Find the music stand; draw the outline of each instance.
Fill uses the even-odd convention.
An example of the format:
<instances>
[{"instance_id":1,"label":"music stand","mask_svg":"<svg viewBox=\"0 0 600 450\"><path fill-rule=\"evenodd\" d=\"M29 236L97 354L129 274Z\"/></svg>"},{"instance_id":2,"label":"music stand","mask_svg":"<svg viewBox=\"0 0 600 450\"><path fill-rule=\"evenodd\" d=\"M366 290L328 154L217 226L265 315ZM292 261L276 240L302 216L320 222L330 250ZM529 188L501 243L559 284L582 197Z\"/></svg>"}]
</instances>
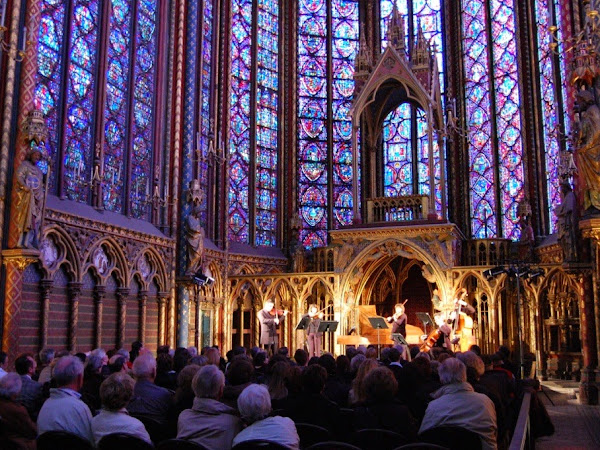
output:
<instances>
[{"instance_id":1,"label":"music stand","mask_svg":"<svg viewBox=\"0 0 600 450\"><path fill-rule=\"evenodd\" d=\"M378 357L380 357L380 330L383 329L389 329L388 325L386 321L383 317L375 316L377 317L369 317L367 318L372 328L377 329L378 351Z\"/></svg>"},{"instance_id":2,"label":"music stand","mask_svg":"<svg viewBox=\"0 0 600 450\"><path fill-rule=\"evenodd\" d=\"M328 332L335 332L339 323L336 321L327 321L321 320L317 331L321 333Z\"/></svg>"},{"instance_id":3,"label":"music stand","mask_svg":"<svg viewBox=\"0 0 600 450\"><path fill-rule=\"evenodd\" d=\"M416 312L416 314L420 321L423 323L424 327L424 334L426 335L428 334L427 330L427 326L430 325L435 325L435 324L429 313L421 312Z\"/></svg>"},{"instance_id":4,"label":"music stand","mask_svg":"<svg viewBox=\"0 0 600 450\"><path fill-rule=\"evenodd\" d=\"M392 333L391 335L391 339L398 345L404 345L407 349L409 344L401 333Z\"/></svg>"},{"instance_id":5,"label":"music stand","mask_svg":"<svg viewBox=\"0 0 600 450\"><path fill-rule=\"evenodd\" d=\"M298 331L305 330L307 329L311 319L307 315L300 320L295 329L296 330Z\"/></svg>"}]
</instances>

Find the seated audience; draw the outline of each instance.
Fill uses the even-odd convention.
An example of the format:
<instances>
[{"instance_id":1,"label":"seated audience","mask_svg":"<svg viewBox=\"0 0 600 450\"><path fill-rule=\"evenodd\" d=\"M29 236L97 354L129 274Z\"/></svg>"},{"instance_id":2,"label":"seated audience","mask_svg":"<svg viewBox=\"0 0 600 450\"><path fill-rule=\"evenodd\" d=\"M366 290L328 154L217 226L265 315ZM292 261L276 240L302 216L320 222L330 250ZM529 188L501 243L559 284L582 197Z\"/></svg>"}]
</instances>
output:
<instances>
[{"instance_id":1,"label":"seated audience","mask_svg":"<svg viewBox=\"0 0 600 450\"><path fill-rule=\"evenodd\" d=\"M104 377L101 372L104 366L104 356L96 354L97 355L90 355L87 360L84 371L84 382L80 391L82 401L87 404L94 416L101 407L100 394L99 395L100 386L104 380Z\"/></svg>"},{"instance_id":2,"label":"seated audience","mask_svg":"<svg viewBox=\"0 0 600 450\"><path fill-rule=\"evenodd\" d=\"M157 365L157 373L155 381L155 385L163 387L167 389L175 390L177 386L177 372L173 369L174 365L173 357L167 354L161 354L156 357ZM179 371L185 367L184 365Z\"/></svg>"},{"instance_id":3,"label":"seated audience","mask_svg":"<svg viewBox=\"0 0 600 450\"><path fill-rule=\"evenodd\" d=\"M351 390L349 391L348 398L348 405L354 405L362 403L366 400L366 394L365 389L364 380L367 374L372 370L379 366L379 365L376 359L369 358L364 360L361 364L358 369L357 375L353 381Z\"/></svg>"},{"instance_id":4,"label":"seated audience","mask_svg":"<svg viewBox=\"0 0 600 450\"><path fill-rule=\"evenodd\" d=\"M104 436L115 433L122 433L134 436L151 444L150 436L141 421L133 417L129 416L126 406L133 395L134 381L129 375L122 373L116 373L111 375L101 384L99 394L101 402L102 408L99 414L92 419L92 430L96 446Z\"/></svg>"},{"instance_id":5,"label":"seated audience","mask_svg":"<svg viewBox=\"0 0 600 450\"><path fill-rule=\"evenodd\" d=\"M192 408L184 410L179 416L177 430L177 438L195 442L208 448L221 449L231 449L234 436L242 429L242 423L235 410L219 401L223 393L226 378L216 365L207 365L199 370L193 379L192 384L195 395Z\"/></svg>"},{"instance_id":6,"label":"seated audience","mask_svg":"<svg viewBox=\"0 0 600 450\"><path fill-rule=\"evenodd\" d=\"M108 366L111 374L122 372L123 373L128 373L129 371L127 364L127 359L117 353L112 357L110 358Z\"/></svg>"},{"instance_id":7,"label":"seated audience","mask_svg":"<svg viewBox=\"0 0 600 450\"><path fill-rule=\"evenodd\" d=\"M79 391L83 384L83 376L84 368L79 358L72 356L64 356L56 364L53 371L53 378L58 388L50 388L50 396L43 405L40 411L37 422L39 434L49 431L65 431L78 435L93 444L94 442L91 426L92 415L87 405L81 401Z\"/></svg>"},{"instance_id":8,"label":"seated audience","mask_svg":"<svg viewBox=\"0 0 600 450\"><path fill-rule=\"evenodd\" d=\"M325 368L328 375L323 395L330 400L334 402L341 407L346 407L348 399L348 394L350 390L350 385L345 382L337 373L336 361L331 354L327 353L319 357L318 364Z\"/></svg>"},{"instance_id":9,"label":"seated audience","mask_svg":"<svg viewBox=\"0 0 600 450\"><path fill-rule=\"evenodd\" d=\"M215 365L216 367L220 367L220 354L219 350L213 347L210 347L206 348L203 355L207 358L209 366L210 365Z\"/></svg>"},{"instance_id":10,"label":"seated audience","mask_svg":"<svg viewBox=\"0 0 600 450\"><path fill-rule=\"evenodd\" d=\"M0 378L0 416L1 420L0 433L0 448L31 450L35 450L36 444L37 429L36 425L31 419L25 407L15 401L18 396L21 389L22 383L21 379L17 373L9 373Z\"/></svg>"},{"instance_id":11,"label":"seated audience","mask_svg":"<svg viewBox=\"0 0 600 450\"><path fill-rule=\"evenodd\" d=\"M32 379L35 373L37 365L33 357L29 354L21 354L15 361L15 370L20 375L22 383L22 387L19 395L17 399L18 403L22 404L27 410L31 418L35 421L39 411L43 402L43 398L42 385Z\"/></svg>"},{"instance_id":12,"label":"seated audience","mask_svg":"<svg viewBox=\"0 0 600 450\"><path fill-rule=\"evenodd\" d=\"M251 384L254 370L252 363L245 357L240 356L233 359L227 370L226 377L227 383L224 389L223 396L221 400L223 403L237 410L237 400L242 391L250 384Z\"/></svg>"},{"instance_id":13,"label":"seated audience","mask_svg":"<svg viewBox=\"0 0 600 450\"><path fill-rule=\"evenodd\" d=\"M299 437L294 423L290 418L278 416L270 417L271 409L271 401L269 393L265 386L254 384L250 384L240 395L238 399L238 409L243 420L248 426L236 435L233 440L233 446L246 441L259 439L274 442L293 450L299 450Z\"/></svg>"},{"instance_id":14,"label":"seated audience","mask_svg":"<svg viewBox=\"0 0 600 450\"><path fill-rule=\"evenodd\" d=\"M181 370L178 376L177 381L178 386L175 392L174 399L173 416L176 420L179 415L183 410L192 408L195 395L192 386L192 381L197 372L200 370L201 366L193 364L190 364Z\"/></svg>"},{"instance_id":15,"label":"seated audience","mask_svg":"<svg viewBox=\"0 0 600 450\"><path fill-rule=\"evenodd\" d=\"M137 357L133 364L133 374L136 380L133 397L129 403L127 409L131 415L148 417L164 424L167 420L167 415L172 405L172 392L164 388L155 385L154 380L156 376L156 361L151 354L146 353Z\"/></svg>"},{"instance_id":16,"label":"seated audience","mask_svg":"<svg viewBox=\"0 0 600 450\"><path fill-rule=\"evenodd\" d=\"M50 381L52 374L52 363L55 357L55 350L50 348L45 348L39 352L40 367L40 371L37 380L42 385Z\"/></svg>"},{"instance_id":17,"label":"seated audience","mask_svg":"<svg viewBox=\"0 0 600 450\"><path fill-rule=\"evenodd\" d=\"M303 349L297 349L294 355L294 359L296 363L298 366L303 368L307 366L308 360L308 353Z\"/></svg>"},{"instance_id":18,"label":"seated audience","mask_svg":"<svg viewBox=\"0 0 600 450\"><path fill-rule=\"evenodd\" d=\"M279 409L284 406L288 396L287 380L289 379L290 369L289 363L281 361L275 363L270 369L268 383L267 387L271 398L271 404L275 409Z\"/></svg>"},{"instance_id":19,"label":"seated audience","mask_svg":"<svg viewBox=\"0 0 600 450\"><path fill-rule=\"evenodd\" d=\"M442 363L438 370L442 387L433 394L434 400L429 403L419 431L420 433L431 428L442 426L455 426L464 428L480 435L483 450L496 449L497 425L494 404L487 396L475 392L472 387L466 380L466 366L456 358L449 358Z\"/></svg>"},{"instance_id":20,"label":"seated audience","mask_svg":"<svg viewBox=\"0 0 600 450\"><path fill-rule=\"evenodd\" d=\"M395 400L398 384L392 372L387 367L377 367L368 372L363 381L365 396L365 401L354 408L354 429L384 429L396 432L406 437L410 442L416 438L417 430L417 424L407 407Z\"/></svg>"},{"instance_id":21,"label":"seated audience","mask_svg":"<svg viewBox=\"0 0 600 450\"><path fill-rule=\"evenodd\" d=\"M131 350L129 353L129 362L130 368L131 368L135 360L142 352L143 347L143 343L139 341L134 341L131 345Z\"/></svg>"}]
</instances>

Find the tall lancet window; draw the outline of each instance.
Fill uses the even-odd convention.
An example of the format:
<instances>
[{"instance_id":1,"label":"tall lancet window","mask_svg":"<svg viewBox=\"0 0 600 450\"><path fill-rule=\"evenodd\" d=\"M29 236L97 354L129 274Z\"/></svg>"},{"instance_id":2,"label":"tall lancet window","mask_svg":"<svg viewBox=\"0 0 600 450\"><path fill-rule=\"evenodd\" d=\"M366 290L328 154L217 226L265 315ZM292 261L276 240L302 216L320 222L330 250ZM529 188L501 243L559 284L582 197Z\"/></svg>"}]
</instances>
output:
<instances>
[{"instance_id":1,"label":"tall lancet window","mask_svg":"<svg viewBox=\"0 0 600 450\"><path fill-rule=\"evenodd\" d=\"M520 107L521 103L518 76L517 54L518 38L516 31L514 0L493 0L486 2L475 0L462 0L462 22L466 119L468 136L471 224L471 235L476 238L487 238L502 237L516 240L520 234L517 213L518 202L523 198L524 173Z\"/></svg>"},{"instance_id":2,"label":"tall lancet window","mask_svg":"<svg viewBox=\"0 0 600 450\"><path fill-rule=\"evenodd\" d=\"M384 195L392 197L416 194L426 195L430 194L429 158L429 148L426 119L424 111L408 103L400 105L388 115L384 123L383 138ZM381 0L380 5L380 31L382 52L388 45L388 30L396 13L401 19L407 55L414 53L414 45L419 35L436 53L440 85L443 94L444 81L443 52L444 48L441 0ZM435 197L437 214L442 217L442 190L441 179L440 150L437 139L434 139Z\"/></svg>"},{"instance_id":3,"label":"tall lancet window","mask_svg":"<svg viewBox=\"0 0 600 450\"><path fill-rule=\"evenodd\" d=\"M260 246L277 246L277 204L278 146L280 129L279 122L279 31L280 25L278 0L231 0L232 22L230 49L231 53L230 121L229 149L230 169L228 236L233 241Z\"/></svg>"},{"instance_id":4,"label":"tall lancet window","mask_svg":"<svg viewBox=\"0 0 600 450\"><path fill-rule=\"evenodd\" d=\"M539 71L539 88L543 126L542 145L545 156L548 213L549 219L549 231L553 232L556 225L556 216L553 209L561 202L558 171L560 160L560 152L565 150L565 143L569 125L565 110L567 106L566 85L566 71L565 50L562 42L557 42L556 55L552 50L551 45L555 39L551 31L552 26L556 26L559 40L563 39L565 8L569 7L568 2L561 2L557 0L536 0L535 5L535 14L537 30L538 61Z\"/></svg>"},{"instance_id":5,"label":"tall lancet window","mask_svg":"<svg viewBox=\"0 0 600 450\"><path fill-rule=\"evenodd\" d=\"M38 71L35 104L46 116L49 130L48 152L53 163L52 168L50 193L81 202L90 202L90 181L96 170L102 178L103 204L105 209L125 213L136 218L148 218L153 178L155 115L158 40L159 22L158 1L137 1L111 0L108 6L96 0L67 0L61 2L42 0L38 55ZM95 129L95 118L103 119L102 136ZM107 38L103 40L101 32L104 26L107 30ZM106 61L106 74L98 72ZM100 160L94 165L95 158Z\"/></svg>"},{"instance_id":6,"label":"tall lancet window","mask_svg":"<svg viewBox=\"0 0 600 450\"><path fill-rule=\"evenodd\" d=\"M298 5L298 52L297 71L298 117L297 121L298 163L297 181L298 189L297 205L301 221L300 240L307 249L327 245L327 230L351 224L353 207L352 184L351 120L348 114L354 91L354 60L358 52L359 28L359 2L355 0L299 0Z\"/></svg>"}]
</instances>

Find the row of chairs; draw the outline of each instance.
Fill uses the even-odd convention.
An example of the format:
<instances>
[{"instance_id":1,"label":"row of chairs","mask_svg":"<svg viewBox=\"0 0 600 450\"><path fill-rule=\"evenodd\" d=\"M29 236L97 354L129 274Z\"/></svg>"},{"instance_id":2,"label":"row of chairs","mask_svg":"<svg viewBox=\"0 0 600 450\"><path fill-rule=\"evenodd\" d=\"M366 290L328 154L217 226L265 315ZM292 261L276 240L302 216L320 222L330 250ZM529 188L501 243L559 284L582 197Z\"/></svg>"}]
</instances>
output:
<instances>
[{"instance_id":1,"label":"row of chairs","mask_svg":"<svg viewBox=\"0 0 600 450\"><path fill-rule=\"evenodd\" d=\"M409 449L445 449L456 450L466 448L476 450L481 448L481 441L478 435L465 429L457 427L440 427L428 430L419 436L420 443L412 443L402 435L388 430L372 429L361 430L352 434L348 442L337 442L331 432L324 428L310 424L297 423L296 427L300 438L300 445L301 449L314 450L347 449L356 450L376 448L380 450ZM72 450L89 450L93 449L90 443L76 435L61 431L53 431L45 433L38 437L37 444L38 450L53 450L59 448L66 448ZM134 436L120 433L116 433L104 437L100 442L98 448L102 450L150 450L156 447ZM202 450L207 448L199 444L189 441L177 439L169 439L158 443L156 450ZM235 446L233 450L276 449L286 448L278 444L264 439L244 442Z\"/></svg>"}]
</instances>

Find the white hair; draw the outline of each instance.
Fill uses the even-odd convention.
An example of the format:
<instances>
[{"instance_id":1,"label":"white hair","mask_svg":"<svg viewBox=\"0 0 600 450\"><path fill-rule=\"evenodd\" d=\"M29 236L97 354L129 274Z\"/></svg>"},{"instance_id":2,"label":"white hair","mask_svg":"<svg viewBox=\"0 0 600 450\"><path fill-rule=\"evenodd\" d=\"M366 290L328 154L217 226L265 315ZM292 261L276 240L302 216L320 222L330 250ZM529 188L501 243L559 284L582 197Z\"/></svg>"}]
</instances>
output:
<instances>
[{"instance_id":1,"label":"white hair","mask_svg":"<svg viewBox=\"0 0 600 450\"><path fill-rule=\"evenodd\" d=\"M242 391L237 401L238 409L242 418L248 423L252 423L265 418L271 413L271 399L267 388L263 385L251 384Z\"/></svg>"},{"instance_id":2,"label":"white hair","mask_svg":"<svg viewBox=\"0 0 600 450\"><path fill-rule=\"evenodd\" d=\"M350 367L352 371L358 370L359 367L364 360L366 360L366 356L363 353L359 353L353 357L350 364Z\"/></svg>"},{"instance_id":3,"label":"white hair","mask_svg":"<svg viewBox=\"0 0 600 450\"><path fill-rule=\"evenodd\" d=\"M129 361L130 357L129 351L127 349L123 348L117 350L116 355L118 355L123 357L127 360L125 361ZM114 354L113 356L115 356Z\"/></svg>"},{"instance_id":4,"label":"white hair","mask_svg":"<svg viewBox=\"0 0 600 450\"><path fill-rule=\"evenodd\" d=\"M438 369L440 380L443 385L455 383L459 383L466 382L466 367L462 362L455 358L451 357L452 358L448 358L442 362Z\"/></svg>"},{"instance_id":5,"label":"white hair","mask_svg":"<svg viewBox=\"0 0 600 450\"><path fill-rule=\"evenodd\" d=\"M56 364L53 371L53 377L56 382L58 387L66 386L76 381L79 376L83 376L84 366L80 359L74 356L65 356L60 358Z\"/></svg>"},{"instance_id":6,"label":"white hair","mask_svg":"<svg viewBox=\"0 0 600 450\"><path fill-rule=\"evenodd\" d=\"M191 346L187 348L191 358L192 357L198 355L198 351L196 347L195 346Z\"/></svg>"},{"instance_id":7,"label":"white hair","mask_svg":"<svg viewBox=\"0 0 600 450\"><path fill-rule=\"evenodd\" d=\"M51 348L45 348L39 352L39 357L41 364L47 364L51 363L55 356L55 350Z\"/></svg>"},{"instance_id":8,"label":"white hair","mask_svg":"<svg viewBox=\"0 0 600 450\"><path fill-rule=\"evenodd\" d=\"M206 398L217 399L221 391L225 384L225 378L223 373L214 365L205 365L195 375L192 381L192 387L196 397L201 398Z\"/></svg>"},{"instance_id":9,"label":"white hair","mask_svg":"<svg viewBox=\"0 0 600 450\"><path fill-rule=\"evenodd\" d=\"M463 353L458 354L457 357L466 367L474 369L478 377L482 376L485 372L485 368L484 364L482 360L478 355L471 351L468 351Z\"/></svg>"},{"instance_id":10,"label":"white hair","mask_svg":"<svg viewBox=\"0 0 600 450\"><path fill-rule=\"evenodd\" d=\"M20 392L22 387L22 381L19 375L15 372L11 372L0 378L0 397L7 399L16 399Z\"/></svg>"},{"instance_id":11,"label":"white hair","mask_svg":"<svg viewBox=\"0 0 600 450\"><path fill-rule=\"evenodd\" d=\"M101 358L102 359L107 355L105 350L101 348L97 348L92 351L89 356L97 356Z\"/></svg>"},{"instance_id":12,"label":"white hair","mask_svg":"<svg viewBox=\"0 0 600 450\"><path fill-rule=\"evenodd\" d=\"M137 357L133 363L132 372L136 378L150 378L154 376L156 371L157 364L155 358L150 354L144 354Z\"/></svg>"}]
</instances>

